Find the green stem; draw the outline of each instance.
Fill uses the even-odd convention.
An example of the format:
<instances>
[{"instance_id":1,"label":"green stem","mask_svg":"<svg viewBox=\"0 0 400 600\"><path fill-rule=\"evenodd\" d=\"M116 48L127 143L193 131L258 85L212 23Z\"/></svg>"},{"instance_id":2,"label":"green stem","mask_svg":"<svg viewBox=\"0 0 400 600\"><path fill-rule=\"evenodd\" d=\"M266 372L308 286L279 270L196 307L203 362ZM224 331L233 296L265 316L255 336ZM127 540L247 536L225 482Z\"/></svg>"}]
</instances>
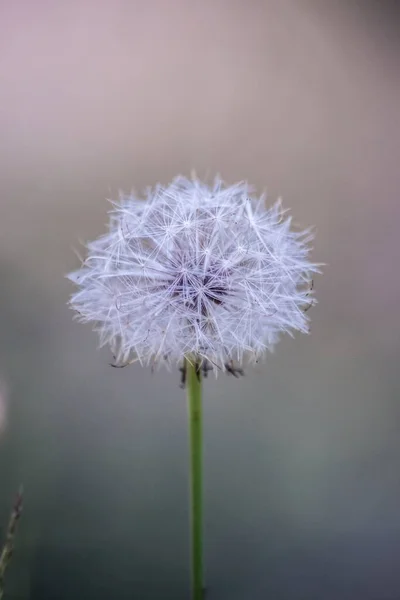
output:
<instances>
[{"instance_id":1,"label":"green stem","mask_svg":"<svg viewBox=\"0 0 400 600\"><path fill-rule=\"evenodd\" d=\"M203 566L202 543L202 427L201 379L200 371L196 367L196 363L190 362L186 360L187 393L189 416L190 438L191 470L191 564L192 586L192 600L203 600Z\"/></svg>"}]
</instances>

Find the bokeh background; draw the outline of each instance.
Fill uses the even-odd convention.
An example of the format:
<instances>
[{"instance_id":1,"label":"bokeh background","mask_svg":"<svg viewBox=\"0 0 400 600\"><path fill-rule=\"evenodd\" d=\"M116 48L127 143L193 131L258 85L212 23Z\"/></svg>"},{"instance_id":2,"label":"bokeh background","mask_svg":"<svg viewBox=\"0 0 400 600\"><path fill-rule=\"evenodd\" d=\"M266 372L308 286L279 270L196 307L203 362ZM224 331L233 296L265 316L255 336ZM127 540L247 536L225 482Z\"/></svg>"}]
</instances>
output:
<instances>
[{"instance_id":1,"label":"bokeh background","mask_svg":"<svg viewBox=\"0 0 400 600\"><path fill-rule=\"evenodd\" d=\"M0 1L0 534L4 533L14 495L21 481L25 489L25 508L18 532L16 551L7 578L7 599L188 599L189 588L187 415L184 392L178 388L178 374L129 368L112 370L109 350L96 351L97 339L90 327L76 324L66 304L73 287L63 276L80 264L72 249L104 232L109 198L193 170L210 181L217 172L229 183L246 178L261 192L266 188L272 203L280 195L300 225L316 225L314 260L326 262L325 274L314 281L319 304L310 311L312 335L283 340L273 355L239 381L223 377L205 385L205 475L207 600L398 600L400 596L400 281L399 277L400 29L398 2L303 0L153 0L69 0Z\"/></svg>"}]
</instances>

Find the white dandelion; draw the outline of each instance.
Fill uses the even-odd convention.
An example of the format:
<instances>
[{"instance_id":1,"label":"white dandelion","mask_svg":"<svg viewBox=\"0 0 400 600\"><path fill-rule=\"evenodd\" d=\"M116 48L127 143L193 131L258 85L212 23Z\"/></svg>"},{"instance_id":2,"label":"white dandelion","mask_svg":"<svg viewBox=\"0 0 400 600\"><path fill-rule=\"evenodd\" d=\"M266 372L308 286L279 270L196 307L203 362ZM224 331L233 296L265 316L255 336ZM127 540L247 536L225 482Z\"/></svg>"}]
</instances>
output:
<instances>
[{"instance_id":1,"label":"white dandelion","mask_svg":"<svg viewBox=\"0 0 400 600\"><path fill-rule=\"evenodd\" d=\"M138 359L142 364L170 364L183 362L182 373L186 375L190 430L192 600L202 600L204 596L202 525L202 423L201 366L205 375L209 364L217 374L219 368L237 375L232 363L257 359L276 344L282 333L308 332L307 308L311 306L312 274L319 271L318 265L309 261L311 230L295 231L279 201L266 210L263 197L256 198L244 182L227 187L218 179L212 188L197 180L178 177L168 186L149 190L146 199L123 195L111 210L109 233L87 245L88 254L80 270L68 276L79 288L69 301L81 320L95 322L101 345L110 344L117 360L124 365Z\"/></svg>"},{"instance_id":2,"label":"white dandelion","mask_svg":"<svg viewBox=\"0 0 400 600\"><path fill-rule=\"evenodd\" d=\"M255 197L245 182L226 187L218 178L212 187L197 180L178 177L170 185L149 190L144 200L130 194L113 203L108 234L87 245L88 254L79 271L67 275L79 288L70 300L71 307L78 312L81 320L95 323L95 329L99 331L101 345L110 344L117 360L122 363L137 360L146 365L178 363L186 357L195 357L200 363L206 361L217 371L233 361L257 360L267 351L271 351L282 333L308 332L308 316L305 309L310 303L312 274L319 271L318 265L309 261L309 242L314 238L310 230L298 231L291 229L291 219L278 201L270 209L265 208L264 197Z\"/></svg>"}]
</instances>

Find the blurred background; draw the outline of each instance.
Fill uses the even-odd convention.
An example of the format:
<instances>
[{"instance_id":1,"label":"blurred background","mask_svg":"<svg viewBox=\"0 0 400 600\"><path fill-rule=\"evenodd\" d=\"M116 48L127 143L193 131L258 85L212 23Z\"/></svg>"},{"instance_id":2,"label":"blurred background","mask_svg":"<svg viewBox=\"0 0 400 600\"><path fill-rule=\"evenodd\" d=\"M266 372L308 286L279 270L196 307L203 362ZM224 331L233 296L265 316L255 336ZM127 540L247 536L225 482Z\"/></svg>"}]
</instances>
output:
<instances>
[{"instance_id":1,"label":"blurred background","mask_svg":"<svg viewBox=\"0 0 400 600\"><path fill-rule=\"evenodd\" d=\"M111 197L195 171L209 181L218 173L230 184L245 178L261 193L266 187L271 203L280 195L300 226L316 225L314 259L328 264L314 283L319 304L310 311L311 335L284 339L273 354L239 381L224 376L205 384L206 559L208 600L398 600L400 596L400 318L399 242L400 128L400 22L397 2L360 0L220 0L197 2L181 0L72 0L68 2L0 0L0 533L3 538L15 492L23 482L25 509L18 529L16 550L6 581L7 599L188 599L189 589L187 413L178 373L156 373L134 366L119 371L109 367L110 351L96 349L98 340L90 327L77 324L66 304L74 286L63 277L80 264L72 249L103 233Z\"/></svg>"}]
</instances>

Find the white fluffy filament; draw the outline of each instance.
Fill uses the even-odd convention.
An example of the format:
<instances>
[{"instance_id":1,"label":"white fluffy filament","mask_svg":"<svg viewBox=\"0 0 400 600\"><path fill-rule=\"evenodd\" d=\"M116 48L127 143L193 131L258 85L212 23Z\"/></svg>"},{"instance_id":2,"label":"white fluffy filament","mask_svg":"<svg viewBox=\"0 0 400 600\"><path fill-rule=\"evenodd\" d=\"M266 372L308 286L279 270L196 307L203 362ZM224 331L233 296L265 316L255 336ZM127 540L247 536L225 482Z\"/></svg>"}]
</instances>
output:
<instances>
[{"instance_id":1,"label":"white fluffy filament","mask_svg":"<svg viewBox=\"0 0 400 600\"><path fill-rule=\"evenodd\" d=\"M134 355L142 364L175 363L190 355L209 362L217 370L233 360L240 363L246 358L257 360L267 350L272 350L281 333L296 330L307 332L308 319L303 308L310 302L309 289L312 273L318 271L318 266L308 261L310 231L295 232L290 229L290 218L285 218L280 201L267 210L264 205L264 198L254 198L244 182L226 188L219 179L210 187L198 181L179 177L166 187L159 186L149 192L145 200L130 196L121 198L111 211L109 233L88 245L88 255L80 270L67 276L80 287L70 300L82 321L95 321L102 345L109 343L118 361L127 361Z\"/></svg>"}]
</instances>

